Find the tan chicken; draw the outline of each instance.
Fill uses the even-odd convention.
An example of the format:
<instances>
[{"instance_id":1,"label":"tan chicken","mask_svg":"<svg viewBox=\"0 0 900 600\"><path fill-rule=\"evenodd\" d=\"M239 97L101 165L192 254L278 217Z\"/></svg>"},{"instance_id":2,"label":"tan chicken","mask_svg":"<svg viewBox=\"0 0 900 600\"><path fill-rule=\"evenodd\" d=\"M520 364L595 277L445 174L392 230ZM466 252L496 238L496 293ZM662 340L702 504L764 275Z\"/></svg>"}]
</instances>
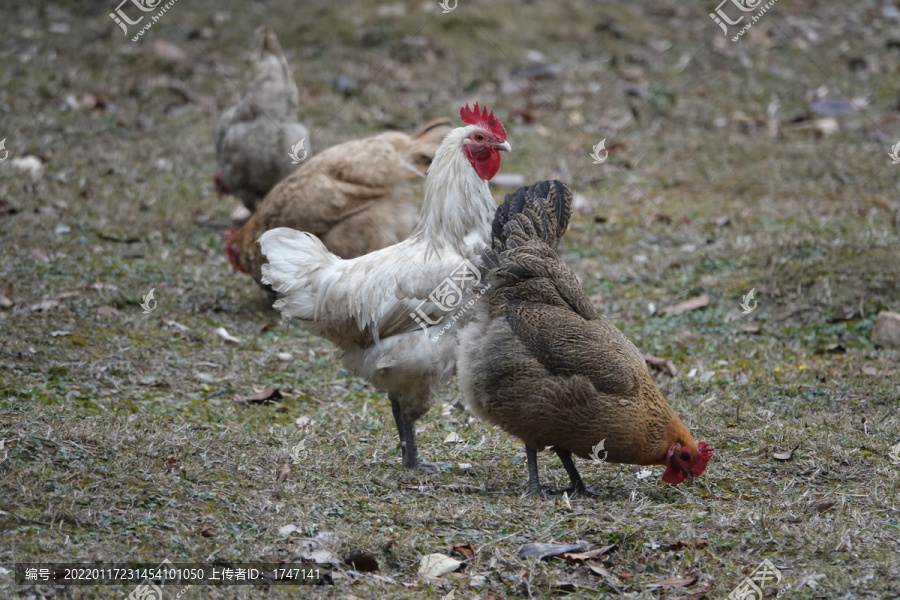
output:
<instances>
[{"instance_id":1,"label":"tan chicken","mask_svg":"<svg viewBox=\"0 0 900 600\"><path fill-rule=\"evenodd\" d=\"M552 445L569 475L571 485L568 494L592 494L585 487L571 456L640 465L667 464L662 480L673 485L702 474L713 452L705 442L697 443L650 378L641 353L608 319L596 313L572 270L557 255L555 249L569 222L572 194L560 181L545 181L509 194L497 211L492 226L493 246L484 252L485 279L490 288L485 298L475 304L473 320L460 331L458 373L467 406L477 415L521 439L526 445L530 492L547 495L539 484L536 452Z\"/></svg>"},{"instance_id":2,"label":"tan chicken","mask_svg":"<svg viewBox=\"0 0 900 600\"><path fill-rule=\"evenodd\" d=\"M291 153L301 159L311 151L308 130L296 120L299 104L299 93L290 69L274 32L268 28L262 28L256 33L257 49L251 64L251 73L246 92L235 105L223 114L216 125L213 136L219 169L213 178L219 194L232 194L239 198L250 211L254 211L258 202L281 180L296 169L302 163L292 158ZM303 140L303 147L293 150Z\"/></svg>"},{"instance_id":3,"label":"tan chicken","mask_svg":"<svg viewBox=\"0 0 900 600\"><path fill-rule=\"evenodd\" d=\"M236 270L249 273L258 284L261 280L261 267L266 262L257 241L266 231L282 226L310 233L318 237L329 251L344 259L354 258L397 243L407 238L418 224L419 212L415 202L414 183L424 176L442 139L451 129L449 118L430 122L414 136L394 131L333 146L309 160L299 169L278 184L266 197L250 220L229 239L226 250L230 261Z\"/></svg>"}]
</instances>

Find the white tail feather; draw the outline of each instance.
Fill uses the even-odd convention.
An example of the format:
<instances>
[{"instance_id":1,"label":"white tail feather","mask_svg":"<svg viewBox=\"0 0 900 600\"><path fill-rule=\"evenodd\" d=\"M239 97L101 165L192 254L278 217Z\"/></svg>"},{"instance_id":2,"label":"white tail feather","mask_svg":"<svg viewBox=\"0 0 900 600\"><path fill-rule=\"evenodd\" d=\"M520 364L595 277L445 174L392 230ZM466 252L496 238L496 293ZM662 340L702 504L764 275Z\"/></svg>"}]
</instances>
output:
<instances>
[{"instance_id":1,"label":"white tail feather","mask_svg":"<svg viewBox=\"0 0 900 600\"><path fill-rule=\"evenodd\" d=\"M316 281L325 269L341 260L329 252L322 242L312 234L283 227L270 230L264 233L259 240L262 250L268 261L262 268L262 282L271 286L277 292L288 295L276 302L275 308L281 311L283 316L309 320L315 319L317 300L315 292L318 288Z\"/></svg>"}]
</instances>

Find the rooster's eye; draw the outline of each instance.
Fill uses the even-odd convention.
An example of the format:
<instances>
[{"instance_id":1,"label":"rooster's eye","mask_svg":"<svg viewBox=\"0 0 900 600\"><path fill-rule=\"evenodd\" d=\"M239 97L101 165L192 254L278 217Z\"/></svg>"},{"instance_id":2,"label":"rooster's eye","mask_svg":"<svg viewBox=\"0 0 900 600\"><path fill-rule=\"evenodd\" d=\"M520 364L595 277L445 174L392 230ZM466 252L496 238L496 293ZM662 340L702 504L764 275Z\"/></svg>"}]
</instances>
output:
<instances>
[{"instance_id":1,"label":"rooster's eye","mask_svg":"<svg viewBox=\"0 0 900 600\"><path fill-rule=\"evenodd\" d=\"M681 455L682 460L685 461L689 461L691 457L689 453L687 452L683 452Z\"/></svg>"},{"instance_id":2,"label":"rooster's eye","mask_svg":"<svg viewBox=\"0 0 900 600\"><path fill-rule=\"evenodd\" d=\"M485 137L481 134L475 134L474 138L476 142L483 142L485 139Z\"/></svg>"}]
</instances>

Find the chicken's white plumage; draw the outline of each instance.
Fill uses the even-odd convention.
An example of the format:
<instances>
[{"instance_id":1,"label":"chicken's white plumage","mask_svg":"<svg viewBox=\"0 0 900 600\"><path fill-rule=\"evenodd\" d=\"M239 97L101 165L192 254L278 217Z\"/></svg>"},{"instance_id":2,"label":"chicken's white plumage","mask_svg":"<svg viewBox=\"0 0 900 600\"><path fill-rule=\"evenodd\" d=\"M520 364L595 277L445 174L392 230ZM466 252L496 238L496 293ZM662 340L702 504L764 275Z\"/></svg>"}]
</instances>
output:
<instances>
[{"instance_id":1,"label":"chicken's white plumage","mask_svg":"<svg viewBox=\"0 0 900 600\"><path fill-rule=\"evenodd\" d=\"M344 365L389 393L403 444L412 444L413 457L409 463L404 449L404 466L414 466L415 442L404 436L402 415L414 422L427 411L435 387L447 381L455 370L457 323L428 297L467 260L474 264L484 247L489 243L490 227L496 206L487 181L479 177L463 150L470 136L487 132L483 127L472 125L450 131L436 153L426 180L422 219L411 237L397 244L347 261L331 254L316 236L282 227L265 232L258 241L269 263L262 267L263 281L284 296L274 304L284 317L305 320L314 332L332 341L344 351ZM425 330L413 316L418 308L434 323ZM476 293L471 285L463 290L463 300L455 305L461 306Z\"/></svg>"}]
</instances>

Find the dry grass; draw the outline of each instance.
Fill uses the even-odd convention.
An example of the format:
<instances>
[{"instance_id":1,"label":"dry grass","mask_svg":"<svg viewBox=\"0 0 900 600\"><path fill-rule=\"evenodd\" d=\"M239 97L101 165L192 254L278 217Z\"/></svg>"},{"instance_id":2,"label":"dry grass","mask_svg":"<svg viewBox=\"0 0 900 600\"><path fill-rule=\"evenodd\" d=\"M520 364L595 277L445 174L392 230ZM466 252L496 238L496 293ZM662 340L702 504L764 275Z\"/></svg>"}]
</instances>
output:
<instances>
[{"instance_id":1,"label":"dry grass","mask_svg":"<svg viewBox=\"0 0 900 600\"><path fill-rule=\"evenodd\" d=\"M377 598L510 597L725 597L764 557L783 568L788 598L897 598L900 590L898 468L887 457L899 440L900 352L874 348L868 337L878 310L899 310L897 171L885 156L890 144L871 139L876 128L900 140L898 22L882 19L876 2L816 4L779 2L738 44L725 40L703 7L645 1L626 6L572 0L559 4L462 0L454 13L425 12L411 0L402 16L389 16L381 4L180 1L137 43L129 42L107 16L112 4L83 0L70 6L18 4L0 26L0 134L15 157L27 151L44 157L47 169L38 184L0 164L0 198L20 211L0 216L4 256L0 285L15 305L0 311L0 458L0 562L45 560L270 561L298 558L301 538L333 531L341 558L359 550L373 555L390 581L348 575L328 589L303 588L301 596ZM566 173L587 204L563 243L563 251L598 304L645 352L674 361L680 376L654 375L685 422L718 452L695 488L669 487L626 466L582 466L587 482L604 496L567 505L525 497L524 455L517 442L455 408L459 393L449 388L419 426L422 457L472 465L441 474L403 473L387 399L341 369L332 347L295 325L280 326L269 297L229 269L221 246L230 206L213 195L211 131L220 109L235 99L249 33L261 23L273 24L291 55L315 149L392 126L408 129L477 98L502 114L514 149L501 171L526 173L530 181ZM596 547L617 542L602 577L584 577L571 562L517 558L515 550L528 541L579 541ZM824 137L790 122L807 114L807 101L823 85L829 97L866 98L864 113L840 118L838 133ZM461 572L430 582L416 575L420 556L465 543L478 551ZM522 94L504 85L529 50L539 50L562 71ZM122 598L125 588L40 588L21 590L22 597ZM293 597L293 589L194 588L181 598ZM667 306L704 292L711 306L688 313L650 316L647 305ZM244 406L233 400L258 388L292 392L274 405ZM275 472L303 438L310 456L279 484ZM602 138L625 145L602 165L592 165L586 153ZM63 97L110 94L105 109L67 109ZM153 54L153 39L176 43L190 59L176 64ZM339 72L356 81L362 92L346 100L330 87ZM547 484L565 482L557 460L545 453L540 464ZM690 587L661 591L648 585L675 575L697 579ZM760 291L758 309L744 317L737 304L752 286ZM218 109L189 100L166 81L217 99ZM767 107L777 97L780 133L767 134ZM625 95L633 85L661 91L651 102ZM145 316L137 304L154 287L159 309ZM222 325L242 341L228 345L212 333ZM8 576L0 576L0 596L16 592ZM772 455L800 445L789 462ZM69 33L47 32L53 23L69 24ZM287 539L277 534L288 523L299 529ZM53 300L46 311L28 309L44 299ZM314 422L301 430L293 423L304 415ZM451 431L464 443L443 444ZM188 328L162 325L163 316Z\"/></svg>"}]
</instances>

